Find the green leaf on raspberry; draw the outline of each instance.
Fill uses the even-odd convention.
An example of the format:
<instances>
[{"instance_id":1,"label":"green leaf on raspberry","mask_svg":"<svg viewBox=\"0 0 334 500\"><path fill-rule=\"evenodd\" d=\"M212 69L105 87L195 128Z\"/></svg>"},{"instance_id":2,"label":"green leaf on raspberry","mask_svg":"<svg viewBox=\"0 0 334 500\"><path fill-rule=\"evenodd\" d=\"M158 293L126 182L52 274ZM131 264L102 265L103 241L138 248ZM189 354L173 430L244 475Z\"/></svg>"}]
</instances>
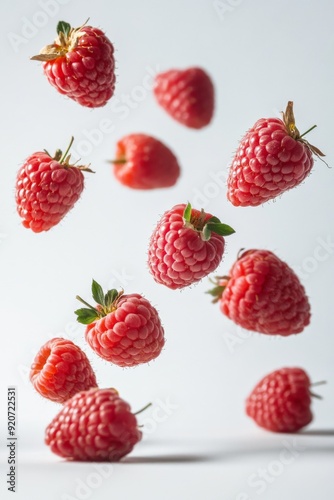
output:
<instances>
[{"instance_id":1,"label":"green leaf on raspberry","mask_svg":"<svg viewBox=\"0 0 334 500\"><path fill-rule=\"evenodd\" d=\"M114 301L115 301L119 294L117 290L115 289L111 289L113 290L109 290L105 295L104 299L105 303L105 306L108 310L112 305Z\"/></svg>"},{"instance_id":2,"label":"green leaf on raspberry","mask_svg":"<svg viewBox=\"0 0 334 500\"><path fill-rule=\"evenodd\" d=\"M205 293L210 294L213 298L212 303L217 303L221 298L226 287L227 282L230 278L227 276L217 276L213 278L210 278L211 284L212 282L215 286L211 289L205 292Z\"/></svg>"},{"instance_id":3,"label":"green leaf on raspberry","mask_svg":"<svg viewBox=\"0 0 334 500\"><path fill-rule=\"evenodd\" d=\"M206 224L203 229L201 233L202 240L206 241L210 240L211 236L211 231L207 224Z\"/></svg>"},{"instance_id":4,"label":"green leaf on raspberry","mask_svg":"<svg viewBox=\"0 0 334 500\"><path fill-rule=\"evenodd\" d=\"M75 313L77 316L77 320L79 323L86 324L86 325L91 323L97 319L99 318L99 316L98 311L91 309L85 308L81 308L77 310L76 309Z\"/></svg>"},{"instance_id":5,"label":"green leaf on raspberry","mask_svg":"<svg viewBox=\"0 0 334 500\"><path fill-rule=\"evenodd\" d=\"M183 217L186 222L190 222L191 221L191 217L192 209L191 205L188 201L188 203L185 208L183 213Z\"/></svg>"},{"instance_id":6,"label":"green leaf on raspberry","mask_svg":"<svg viewBox=\"0 0 334 500\"><path fill-rule=\"evenodd\" d=\"M105 306L105 296L102 288L93 278L92 283L92 295L96 303L101 304L99 305Z\"/></svg>"},{"instance_id":7,"label":"green leaf on raspberry","mask_svg":"<svg viewBox=\"0 0 334 500\"><path fill-rule=\"evenodd\" d=\"M209 223L221 223L220 219L214 216L213 216L206 222Z\"/></svg>"},{"instance_id":8,"label":"green leaf on raspberry","mask_svg":"<svg viewBox=\"0 0 334 500\"><path fill-rule=\"evenodd\" d=\"M67 39L71 31L71 25L68 23L63 21L59 21L57 25L57 34L63 33Z\"/></svg>"},{"instance_id":9,"label":"green leaf on raspberry","mask_svg":"<svg viewBox=\"0 0 334 500\"><path fill-rule=\"evenodd\" d=\"M220 286L217 286L205 292L206 293L211 295L214 297L212 301L212 303L214 303L218 302L223 293L224 287Z\"/></svg>"},{"instance_id":10,"label":"green leaf on raspberry","mask_svg":"<svg viewBox=\"0 0 334 500\"><path fill-rule=\"evenodd\" d=\"M185 208L183 214L183 218L185 222L185 225L201 233L201 237L204 241L208 241L211 237L211 233L213 232L221 236L227 236L236 232L231 226L221 223L221 221L217 217L213 216L205 223L205 219L206 215L203 209L201 211L199 217L198 215L194 216L192 213L192 208L190 203L188 203Z\"/></svg>"},{"instance_id":11,"label":"green leaf on raspberry","mask_svg":"<svg viewBox=\"0 0 334 500\"><path fill-rule=\"evenodd\" d=\"M205 225L201 233L203 241L208 241L211 237L211 233L213 232L221 236L228 236L236 232L235 231L234 229L228 225L220 222L216 217L213 217L209 219L209 220ZM212 222L214 218L215 222Z\"/></svg>"},{"instance_id":12,"label":"green leaf on raspberry","mask_svg":"<svg viewBox=\"0 0 334 500\"><path fill-rule=\"evenodd\" d=\"M228 236L236 232L235 231L231 226L230 226L226 224L218 222L209 222L213 219L210 219L204 228L203 231L204 232L206 228L212 232L214 232L219 235L224 236Z\"/></svg>"},{"instance_id":13,"label":"green leaf on raspberry","mask_svg":"<svg viewBox=\"0 0 334 500\"><path fill-rule=\"evenodd\" d=\"M86 306L86 308L79 309L74 313L78 315L77 321L85 324L89 324L97 319L101 319L117 309L119 299L121 298L124 292L122 289L119 293L116 289L109 290L105 295L102 288L93 278L92 283L92 294L94 299L97 304L96 307L87 302L78 295L77 294L76 299Z\"/></svg>"}]
</instances>

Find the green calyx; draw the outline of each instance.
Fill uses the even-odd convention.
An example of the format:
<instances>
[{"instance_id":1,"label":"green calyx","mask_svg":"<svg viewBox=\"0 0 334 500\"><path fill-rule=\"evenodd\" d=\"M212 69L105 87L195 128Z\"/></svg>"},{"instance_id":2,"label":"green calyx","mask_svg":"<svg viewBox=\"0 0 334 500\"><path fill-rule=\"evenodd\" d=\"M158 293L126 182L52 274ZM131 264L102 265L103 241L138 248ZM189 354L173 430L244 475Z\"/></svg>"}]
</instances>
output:
<instances>
[{"instance_id":1,"label":"green calyx","mask_svg":"<svg viewBox=\"0 0 334 500\"><path fill-rule=\"evenodd\" d=\"M328 164L322 159L325 155L320 149L313 145L308 142L304 137L307 134L315 128L317 127L314 125L301 135L296 125L293 109L293 101L289 101L286 108L285 112L282 112L282 118L288 134L297 141L301 142L307 146L309 150L328 166Z\"/></svg>"},{"instance_id":2,"label":"green calyx","mask_svg":"<svg viewBox=\"0 0 334 500\"><path fill-rule=\"evenodd\" d=\"M200 233L202 240L207 241L211 238L211 233L213 232L221 236L228 236L236 232L234 229L228 225L223 223L216 217L212 217L206 221L206 214L202 208L200 215L193 213L192 208L190 203L188 203L185 208L183 214L183 218L186 226Z\"/></svg>"},{"instance_id":3,"label":"green calyx","mask_svg":"<svg viewBox=\"0 0 334 500\"><path fill-rule=\"evenodd\" d=\"M64 21L59 21L57 25L57 32L58 36L61 36L61 33L67 40L68 38L72 29L70 24Z\"/></svg>"},{"instance_id":4,"label":"green calyx","mask_svg":"<svg viewBox=\"0 0 334 500\"><path fill-rule=\"evenodd\" d=\"M119 292L115 289L108 290L105 295L102 288L95 280L92 280L92 295L95 301L99 305L95 307L91 305L79 296L75 298L88 307L78 309L74 312L76 313L78 322L86 325L104 317L117 309L118 302L123 294L123 290Z\"/></svg>"},{"instance_id":5,"label":"green calyx","mask_svg":"<svg viewBox=\"0 0 334 500\"><path fill-rule=\"evenodd\" d=\"M214 284L213 288L205 292L205 293L209 294L213 297L212 302L213 303L217 303L221 298L228 282L230 278L229 276L218 276L209 280L211 281L210 282Z\"/></svg>"},{"instance_id":6,"label":"green calyx","mask_svg":"<svg viewBox=\"0 0 334 500\"><path fill-rule=\"evenodd\" d=\"M84 31L81 30L87 23L89 19L82 25L78 28L72 28L70 24L64 21L59 21L57 25L57 37L54 42L54 43L46 46L41 49L40 53L30 58L31 60L35 60L45 62L54 60L60 57L64 57L69 52L70 52L76 48L78 44L79 38L84 35Z\"/></svg>"},{"instance_id":7,"label":"green calyx","mask_svg":"<svg viewBox=\"0 0 334 500\"><path fill-rule=\"evenodd\" d=\"M309 392L310 396L321 400L324 398L322 396L310 390ZM310 384L311 387L313 387L325 384L328 382L324 380L321 381L315 382Z\"/></svg>"},{"instance_id":8,"label":"green calyx","mask_svg":"<svg viewBox=\"0 0 334 500\"><path fill-rule=\"evenodd\" d=\"M89 165L80 165L72 164L70 163L71 157L69 153L70 150L74 141L74 137L72 136L69 144L64 154L61 149L57 149L54 156L52 157L48 151L44 149L44 152L54 160L60 163L63 167L67 168L71 168L74 167L86 172L95 173L94 171L89 168Z\"/></svg>"}]
</instances>

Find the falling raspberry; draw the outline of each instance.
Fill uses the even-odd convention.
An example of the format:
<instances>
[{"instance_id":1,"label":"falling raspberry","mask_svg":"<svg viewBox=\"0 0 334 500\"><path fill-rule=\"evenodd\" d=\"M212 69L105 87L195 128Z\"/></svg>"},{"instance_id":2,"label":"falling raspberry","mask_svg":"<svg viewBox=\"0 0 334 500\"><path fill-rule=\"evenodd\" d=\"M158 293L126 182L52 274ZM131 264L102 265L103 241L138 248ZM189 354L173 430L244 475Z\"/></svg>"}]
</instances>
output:
<instances>
[{"instance_id":1,"label":"falling raspberry","mask_svg":"<svg viewBox=\"0 0 334 500\"><path fill-rule=\"evenodd\" d=\"M228 188L227 197L234 206L257 206L277 197L286 191L291 189L301 183L309 174L314 164L313 153L318 157L325 156L320 150L305 140L304 136L316 126L301 135L296 126L293 111L293 102L289 101L282 120L276 118L260 119L255 124L244 136L239 145L230 168L227 184Z\"/></svg>"},{"instance_id":2,"label":"falling raspberry","mask_svg":"<svg viewBox=\"0 0 334 500\"><path fill-rule=\"evenodd\" d=\"M110 41L100 29L84 25L78 28L73 28L66 22L60 21L57 26L57 37L54 43L43 48L39 54L30 59L42 61L44 72L49 82L60 93L74 100L83 106L94 108L104 106L113 95L115 86L115 76L114 48Z\"/></svg>"},{"instance_id":3,"label":"falling raspberry","mask_svg":"<svg viewBox=\"0 0 334 500\"><path fill-rule=\"evenodd\" d=\"M138 427L136 416L131 411L129 404L120 397L115 389L99 389L95 388L78 393L65 403L62 409L47 427L45 435L45 442L50 448L52 452L67 460L88 461L118 461L132 451L133 447L141 440L142 434Z\"/></svg>"},{"instance_id":4,"label":"falling raspberry","mask_svg":"<svg viewBox=\"0 0 334 500\"><path fill-rule=\"evenodd\" d=\"M63 403L78 392L92 388L97 386L95 374L87 357L81 349L70 340L61 338L53 338L41 347L34 360L30 372L30 380L37 392L46 398L54 402Z\"/></svg>"},{"instance_id":5,"label":"falling raspberry","mask_svg":"<svg viewBox=\"0 0 334 500\"><path fill-rule=\"evenodd\" d=\"M125 294L114 289L110 290L105 294L99 284L93 279L92 286L92 295L97 304L95 308L78 296L76 298L88 307L74 311L79 322L87 325L85 335L86 340L92 349L102 358L119 366L126 367L134 366L151 361L159 355L165 343L164 332L157 310L151 305L149 301L139 294Z\"/></svg>"},{"instance_id":6,"label":"falling raspberry","mask_svg":"<svg viewBox=\"0 0 334 500\"><path fill-rule=\"evenodd\" d=\"M144 134L129 134L117 142L115 159L111 161L115 177L124 185L133 189L143 189L141 190L172 187L177 181L180 174L180 168L177 159L171 150L159 140L151 136Z\"/></svg>"},{"instance_id":7,"label":"falling raspberry","mask_svg":"<svg viewBox=\"0 0 334 500\"><path fill-rule=\"evenodd\" d=\"M204 277L215 270L222 260L225 246L224 236L234 234L234 229L223 223L217 218L208 213L194 209L188 204L178 204L164 214L153 232L149 242L148 261L149 269L155 281L172 289L182 288L198 282Z\"/></svg>"},{"instance_id":8,"label":"falling raspberry","mask_svg":"<svg viewBox=\"0 0 334 500\"><path fill-rule=\"evenodd\" d=\"M154 93L158 103L173 118L184 126L194 129L200 129L206 126L211 122L214 111L214 87L211 78L202 68L196 67L192 67L184 70L180 70L174 69L158 74L155 79L154 88Z\"/></svg>"},{"instance_id":9,"label":"falling raspberry","mask_svg":"<svg viewBox=\"0 0 334 500\"><path fill-rule=\"evenodd\" d=\"M318 385L325 382L319 382L311 385L309 377L303 369L294 367L292 368L283 368L272 372L259 381L246 401L246 413L250 417L261 427L273 432L296 432L306 426L314 419L311 410L311 397L321 397L311 392L311 386Z\"/></svg>"},{"instance_id":10,"label":"falling raspberry","mask_svg":"<svg viewBox=\"0 0 334 500\"><path fill-rule=\"evenodd\" d=\"M80 166L70 163L69 151L73 142L73 137L64 155L61 150L57 150L53 158L47 151L33 153L27 158L17 175L16 184L16 201L18 213L22 219L23 226L37 233L47 231L59 223L73 207L79 198L84 188L84 179L83 172L93 172L88 166Z\"/></svg>"},{"instance_id":11,"label":"falling raspberry","mask_svg":"<svg viewBox=\"0 0 334 500\"><path fill-rule=\"evenodd\" d=\"M310 322L310 305L304 289L297 276L289 266L270 251L252 249L241 253L231 269L228 276L218 277L213 280L216 286L208 292L215 297L213 302L219 302L221 312L243 328L265 334L286 336L302 332Z\"/></svg>"}]
</instances>

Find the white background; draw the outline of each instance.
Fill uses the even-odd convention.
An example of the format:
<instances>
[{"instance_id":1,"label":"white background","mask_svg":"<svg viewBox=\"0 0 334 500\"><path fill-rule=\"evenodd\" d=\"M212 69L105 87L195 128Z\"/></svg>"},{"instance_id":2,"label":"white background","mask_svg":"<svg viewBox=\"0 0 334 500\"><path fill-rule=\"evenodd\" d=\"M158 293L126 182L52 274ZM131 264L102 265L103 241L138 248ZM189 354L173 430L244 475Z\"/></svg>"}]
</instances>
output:
<instances>
[{"instance_id":1,"label":"white background","mask_svg":"<svg viewBox=\"0 0 334 500\"><path fill-rule=\"evenodd\" d=\"M297 126L302 133L314 124L319 126L306 138L325 153L328 164L333 167L333 67L333 5L332 1L190 0L50 1L48 15L42 7L42 1L1 2L1 77L0 288L2 344L0 353L1 379L1 498L6 492L6 386L18 386L18 499L112 498L139 499L265 499L327 498L333 489L334 409L333 386L333 299L334 287L333 171L317 159L310 177L299 187L262 207L237 209L227 202L224 180L239 139L258 118L276 116L293 99ZM236 234L227 239L226 253L218 272L226 275L240 247L271 249L297 271L305 287L312 306L312 323L302 334L279 339L244 332L223 316L204 293L210 285L207 279L184 291L173 291L155 283L146 268L148 239L160 215L175 204L189 201L197 208L202 207L236 229ZM124 462L98 473L92 464L69 464L52 455L43 443L44 429L61 407L41 398L27 381L31 361L41 345L54 336L67 336L83 348L89 357L101 386L115 386L135 411L151 400L154 406L139 418L147 432L144 440ZM126 292L141 292L158 308L165 328L166 345L160 357L148 365L125 370L99 359L84 342L84 327L75 323L76 293L88 300L92 277L106 287L124 287ZM58 94L45 79L41 65L28 59L53 40L58 19L79 26L89 17L91 25L101 27L114 44L117 63L116 96L104 107L92 111ZM86 176L86 188L79 202L62 223L45 234L35 234L22 226L16 211L14 193L16 173L25 158L36 151L65 148L72 134L75 138L74 151L97 172ZM318 390L325 399L312 402L315 418L303 437L277 436L262 431L244 414L244 400L257 381L268 372L284 366L301 366L313 380L328 380ZM182 177L175 188L148 192L132 191L117 183L106 160L113 157L116 140L134 131L155 135L171 147L182 165ZM216 88L216 111L212 124L199 132L177 125L157 104L148 85L154 72L194 65L204 67L212 77ZM288 464L281 462L286 443L299 447ZM270 469L261 487L252 483L251 475ZM98 131L106 119L109 132Z\"/></svg>"}]
</instances>

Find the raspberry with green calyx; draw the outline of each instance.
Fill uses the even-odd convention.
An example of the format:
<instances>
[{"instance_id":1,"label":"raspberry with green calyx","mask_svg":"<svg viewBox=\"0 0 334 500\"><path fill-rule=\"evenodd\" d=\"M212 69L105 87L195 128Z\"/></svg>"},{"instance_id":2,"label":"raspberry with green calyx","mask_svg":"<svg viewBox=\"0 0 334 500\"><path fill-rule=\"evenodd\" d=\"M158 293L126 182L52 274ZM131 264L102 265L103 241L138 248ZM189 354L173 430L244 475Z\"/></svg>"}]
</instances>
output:
<instances>
[{"instance_id":1,"label":"raspberry with green calyx","mask_svg":"<svg viewBox=\"0 0 334 500\"><path fill-rule=\"evenodd\" d=\"M276 197L298 185L309 175L314 164L313 155L321 159L324 155L318 148L312 145L305 139L305 135L316 127L314 126L301 135L295 124L293 109L293 102L289 101L282 120L277 118L263 118L257 121L253 127L247 132L240 142L231 165L227 182L227 197L234 206L258 206Z\"/></svg>"},{"instance_id":2,"label":"raspberry with green calyx","mask_svg":"<svg viewBox=\"0 0 334 500\"><path fill-rule=\"evenodd\" d=\"M222 260L225 246L224 236L232 235L235 231L231 227L223 223L216 217L208 213L194 209L189 204L178 204L164 214L154 230L149 242L148 265L155 281L172 289L183 288L197 282L215 270Z\"/></svg>"},{"instance_id":3,"label":"raspberry with green calyx","mask_svg":"<svg viewBox=\"0 0 334 500\"><path fill-rule=\"evenodd\" d=\"M15 196L18 213L22 219L23 226L37 232L47 231L59 223L73 207L79 198L84 188L84 179L83 172L94 172L87 166L82 166L71 163L71 157L69 151L74 139L73 138L64 154L58 149L53 158L47 151L35 152L27 158L17 175Z\"/></svg>"},{"instance_id":4,"label":"raspberry with green calyx","mask_svg":"<svg viewBox=\"0 0 334 500\"><path fill-rule=\"evenodd\" d=\"M104 106L114 93L115 85L115 72L114 49L110 41L100 29L89 26L83 25L78 28L73 28L66 22L60 21L57 26L57 37L54 43L43 48L39 54L30 58L33 60L42 61L44 72L49 82L60 93L74 100L83 106L94 108Z\"/></svg>"},{"instance_id":5,"label":"raspberry with green calyx","mask_svg":"<svg viewBox=\"0 0 334 500\"><path fill-rule=\"evenodd\" d=\"M85 338L92 349L102 358L119 366L126 367L134 366L151 361L159 355L165 343L164 332L158 312L145 297L139 294L124 294L123 290L119 292L115 289L110 290L105 294L99 284L93 279L92 284L92 295L98 306L94 307L77 295L77 299L88 307L76 310L77 321L86 325Z\"/></svg>"}]
</instances>

